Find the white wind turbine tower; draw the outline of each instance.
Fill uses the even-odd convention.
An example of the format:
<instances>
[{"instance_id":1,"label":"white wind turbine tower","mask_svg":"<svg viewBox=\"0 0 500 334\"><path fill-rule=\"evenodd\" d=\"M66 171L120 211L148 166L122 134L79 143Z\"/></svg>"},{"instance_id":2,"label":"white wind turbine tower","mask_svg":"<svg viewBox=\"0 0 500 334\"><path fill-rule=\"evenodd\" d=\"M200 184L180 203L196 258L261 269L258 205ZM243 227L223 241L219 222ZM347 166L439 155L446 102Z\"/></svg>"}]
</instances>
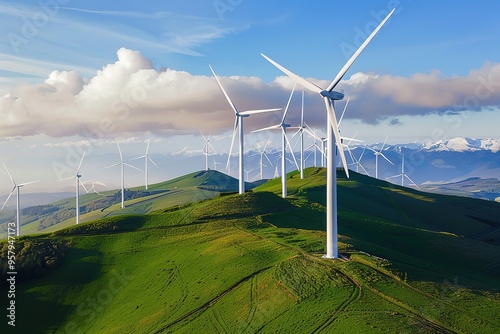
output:
<instances>
[{"instance_id":1,"label":"white wind turbine tower","mask_svg":"<svg viewBox=\"0 0 500 334\"><path fill-rule=\"evenodd\" d=\"M292 148L286 136L286 128L290 127L290 124L285 123L285 119L288 112L289 107L295 88L295 84L289 98L283 115L280 124L275 125L268 127L252 131L252 133L269 130L281 130L282 134L282 139L281 162L281 167L282 189L282 197L285 198L287 197L286 178L286 148L288 145L295 161L295 156L294 156Z\"/></svg>"},{"instance_id":2,"label":"white wind turbine tower","mask_svg":"<svg viewBox=\"0 0 500 334\"><path fill-rule=\"evenodd\" d=\"M16 236L20 236L21 215L20 208L20 192L19 188L29 184L35 183L40 181L35 181L24 183L16 184L9 172L4 162L3 164L8 175L12 182L13 186L13 187L5 202L0 210L3 210L13 193L16 191L16 196L17 200L16 207Z\"/></svg>"},{"instance_id":3,"label":"white wind turbine tower","mask_svg":"<svg viewBox=\"0 0 500 334\"><path fill-rule=\"evenodd\" d=\"M334 79L326 89L321 88L315 84L300 77L262 54L262 56L278 68L297 82L302 84L306 88L319 94L324 100L328 116L328 122L331 126L327 132L328 137L327 144L328 144L327 151L328 157L327 162L327 237L326 258L338 258L337 214L336 174L335 148L334 141L336 142L337 147L345 172L348 178L348 170L346 162L334 109L334 101L343 99L344 94L337 92L333 90L337 85L360 54L391 16L395 10L394 8L368 37L342 68Z\"/></svg>"},{"instance_id":4,"label":"white wind turbine tower","mask_svg":"<svg viewBox=\"0 0 500 334\"><path fill-rule=\"evenodd\" d=\"M253 114L268 112L273 111L278 111L282 108L272 109L265 109L257 110L241 111L243 112L238 111L236 107L229 97L211 66L209 66L220 88L234 112L235 114L235 121L232 138L230 150L228 156L228 162L226 168L227 169L229 165L231 156L232 154L232 150L237 128L239 133L239 174L239 194L243 194L245 191L244 158L244 136L243 119Z\"/></svg>"},{"instance_id":5,"label":"white wind turbine tower","mask_svg":"<svg viewBox=\"0 0 500 334\"><path fill-rule=\"evenodd\" d=\"M81 174L80 176L80 171L82 163L84 159L86 152L84 152L81 158L80 162L76 171L75 176L73 176L66 178L60 179L57 181L62 181L71 179L75 178L76 187L75 194L75 204L76 216L75 214L76 220L76 224L79 224L80 219L80 205L79 201L80 191L80 183L84 188L85 190L88 194L88 192L84 185L80 180Z\"/></svg>"},{"instance_id":6,"label":"white wind turbine tower","mask_svg":"<svg viewBox=\"0 0 500 334\"><path fill-rule=\"evenodd\" d=\"M208 159L210 152L211 149L215 153L217 152L210 142L211 133L207 136L209 137L205 137L200 131L200 133L203 138L205 142L205 143L202 150L204 155L205 155L205 170L208 171L209 169Z\"/></svg>"},{"instance_id":7,"label":"white wind turbine tower","mask_svg":"<svg viewBox=\"0 0 500 334\"><path fill-rule=\"evenodd\" d=\"M148 163L149 161L154 164L157 168L159 168L158 166L149 156L150 138L148 138L146 152L144 155L131 159L131 161L143 158L145 159L145 189L148 190L148 182L149 184L148 177ZM128 165L129 166L135 168L134 166ZM121 155L121 150L120 152L120 157Z\"/></svg>"},{"instance_id":8,"label":"white wind turbine tower","mask_svg":"<svg viewBox=\"0 0 500 334\"><path fill-rule=\"evenodd\" d=\"M416 183L407 175L405 173L404 163L405 161L404 153L403 152L402 159L402 167L401 174L400 174L386 178L389 179L399 177L401 177L401 186L404 186L404 180L405 176L410 182L410 185L414 185L417 189L420 189Z\"/></svg>"},{"instance_id":9,"label":"white wind turbine tower","mask_svg":"<svg viewBox=\"0 0 500 334\"><path fill-rule=\"evenodd\" d=\"M382 146L379 151L377 151L369 147L368 148L372 151L374 152L376 162L375 167L375 178L379 179L378 178L378 157L381 156L391 164L394 165L382 152L384 148L387 141L387 136Z\"/></svg>"},{"instance_id":10,"label":"white wind turbine tower","mask_svg":"<svg viewBox=\"0 0 500 334\"><path fill-rule=\"evenodd\" d=\"M131 165L124 162L123 159L122 153L119 145L118 140L116 140L116 144L117 144L120 157L120 162L110 166L105 167L105 168L109 168L117 166L121 166L121 209L125 208L124 203L124 167L125 165L134 169L141 171L141 170Z\"/></svg>"}]
</instances>

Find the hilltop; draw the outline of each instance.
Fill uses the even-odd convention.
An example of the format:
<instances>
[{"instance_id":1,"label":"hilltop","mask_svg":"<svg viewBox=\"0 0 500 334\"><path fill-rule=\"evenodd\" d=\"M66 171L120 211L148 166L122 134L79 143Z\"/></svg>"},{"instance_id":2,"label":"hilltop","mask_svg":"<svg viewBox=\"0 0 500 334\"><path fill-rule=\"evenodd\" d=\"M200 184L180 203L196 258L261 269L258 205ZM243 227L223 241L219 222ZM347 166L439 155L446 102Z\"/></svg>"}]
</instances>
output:
<instances>
[{"instance_id":1,"label":"hilltop","mask_svg":"<svg viewBox=\"0 0 500 334\"><path fill-rule=\"evenodd\" d=\"M500 275L500 255L498 251L500 236L499 203L451 196L427 194L354 173L348 180L339 171L339 226L341 259L329 260L321 258L324 251L325 169L308 168L302 181L297 172L288 173L289 199L280 198L280 179L272 180L243 195L227 193L194 202L160 208L146 214L113 216L59 230L51 234L23 237L18 243L24 247L21 263L42 263L41 268L17 286L18 322L21 331L105 333L141 332L148 333L173 332L263 332L408 333L437 332L442 333L465 332L495 333L499 326L500 296L497 282Z\"/></svg>"}]
</instances>

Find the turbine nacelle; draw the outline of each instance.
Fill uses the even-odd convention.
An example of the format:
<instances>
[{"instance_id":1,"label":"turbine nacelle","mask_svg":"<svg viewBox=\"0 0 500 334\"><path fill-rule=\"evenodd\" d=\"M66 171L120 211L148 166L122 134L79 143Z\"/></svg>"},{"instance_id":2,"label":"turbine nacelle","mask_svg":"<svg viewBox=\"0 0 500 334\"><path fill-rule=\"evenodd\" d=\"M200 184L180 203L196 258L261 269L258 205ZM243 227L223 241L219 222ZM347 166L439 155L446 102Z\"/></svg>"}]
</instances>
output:
<instances>
[{"instance_id":1,"label":"turbine nacelle","mask_svg":"<svg viewBox=\"0 0 500 334\"><path fill-rule=\"evenodd\" d=\"M341 100L343 99L345 95L342 93L334 91L332 91L324 90L320 92L320 95L324 97L327 97L332 100Z\"/></svg>"}]
</instances>

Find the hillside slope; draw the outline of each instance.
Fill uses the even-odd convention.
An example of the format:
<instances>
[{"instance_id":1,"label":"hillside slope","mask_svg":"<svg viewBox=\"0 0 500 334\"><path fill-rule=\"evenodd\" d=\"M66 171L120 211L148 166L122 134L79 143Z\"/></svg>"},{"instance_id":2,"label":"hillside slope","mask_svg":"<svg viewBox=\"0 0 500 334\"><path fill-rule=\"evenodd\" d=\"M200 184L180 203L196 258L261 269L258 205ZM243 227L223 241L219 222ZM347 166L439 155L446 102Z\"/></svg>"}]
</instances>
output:
<instances>
[{"instance_id":1,"label":"hillside slope","mask_svg":"<svg viewBox=\"0 0 500 334\"><path fill-rule=\"evenodd\" d=\"M80 196L80 222L86 222L110 216L128 214L144 214L165 207L182 204L213 197L222 192L231 192L238 191L238 181L234 178L218 171L211 170L191 173L171 180L156 184L150 185L147 191L142 186L125 190L125 209L120 208L121 190L111 190L99 193L84 194ZM23 235L45 232L52 232L75 224L75 198L71 197L44 205L26 208L22 210L22 219L21 229ZM7 213L0 213L0 227L2 231L1 239L6 238L6 223L15 219L14 210ZM252 183L246 183L247 189L253 189Z\"/></svg>"},{"instance_id":2,"label":"hillside slope","mask_svg":"<svg viewBox=\"0 0 500 334\"><path fill-rule=\"evenodd\" d=\"M325 175L323 169L308 169L304 181L295 173L289 174L290 199L279 198L280 180L273 180L243 195L228 195L159 210L143 215L114 216L61 230L50 235L23 237L24 255L30 252L29 244L40 242L69 245L58 268L38 278L24 281L17 286L17 328L23 332L92 333L168 333L217 333L291 332L296 333L415 333L430 332L445 333L466 332L495 333L499 325L500 298L498 286L500 255L494 234L487 231L498 224L499 203L462 198L425 194L354 174L349 180L339 177L339 223L341 260L324 260L324 215ZM37 257L43 261L43 249Z\"/></svg>"}]
</instances>

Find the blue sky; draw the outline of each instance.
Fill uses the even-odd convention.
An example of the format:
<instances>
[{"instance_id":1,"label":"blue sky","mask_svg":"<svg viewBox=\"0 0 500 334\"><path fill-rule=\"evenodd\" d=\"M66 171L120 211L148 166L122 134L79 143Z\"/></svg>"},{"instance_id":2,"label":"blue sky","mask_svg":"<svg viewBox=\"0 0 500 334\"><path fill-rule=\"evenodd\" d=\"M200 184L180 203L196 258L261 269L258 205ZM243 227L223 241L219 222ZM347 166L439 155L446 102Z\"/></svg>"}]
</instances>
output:
<instances>
[{"instance_id":1,"label":"blue sky","mask_svg":"<svg viewBox=\"0 0 500 334\"><path fill-rule=\"evenodd\" d=\"M0 146L4 160L24 174L29 173L25 163L28 155L35 164L51 166L58 161L71 167L67 161L68 147L81 152L81 143L89 140L90 133L101 141L93 141L94 158L108 156L116 151L115 136L130 144L131 155L140 153L147 138L151 136L156 144L151 146L152 153L187 152L199 149L203 144L199 131L213 134L213 142L219 152L228 151L233 117L207 66L211 63L237 106L246 109L284 107L293 83L258 54L264 53L298 74L326 86L362 41L394 6L397 11L350 69L339 86L352 99L341 129L346 135L354 135L368 142L383 141L387 135L392 143L446 139L461 136L480 138L499 138L500 70L500 36L499 5L492 1L463 2L447 1L308 1L272 2L241 0L191 1L123 1L117 2L62 0L16 2L0 1L0 17L2 24L0 39ZM322 102L316 95L306 93L306 121L321 134L325 120ZM280 115L253 116L247 123L246 131L276 123ZM270 139L274 148L280 144L276 135L247 135L247 149L255 147ZM300 117L300 94L296 94L291 106L289 122L295 125ZM48 171L41 169L33 176L44 179L54 179L53 167ZM2 184L10 182L2 174ZM341 100L337 113L345 104Z\"/></svg>"}]
</instances>

